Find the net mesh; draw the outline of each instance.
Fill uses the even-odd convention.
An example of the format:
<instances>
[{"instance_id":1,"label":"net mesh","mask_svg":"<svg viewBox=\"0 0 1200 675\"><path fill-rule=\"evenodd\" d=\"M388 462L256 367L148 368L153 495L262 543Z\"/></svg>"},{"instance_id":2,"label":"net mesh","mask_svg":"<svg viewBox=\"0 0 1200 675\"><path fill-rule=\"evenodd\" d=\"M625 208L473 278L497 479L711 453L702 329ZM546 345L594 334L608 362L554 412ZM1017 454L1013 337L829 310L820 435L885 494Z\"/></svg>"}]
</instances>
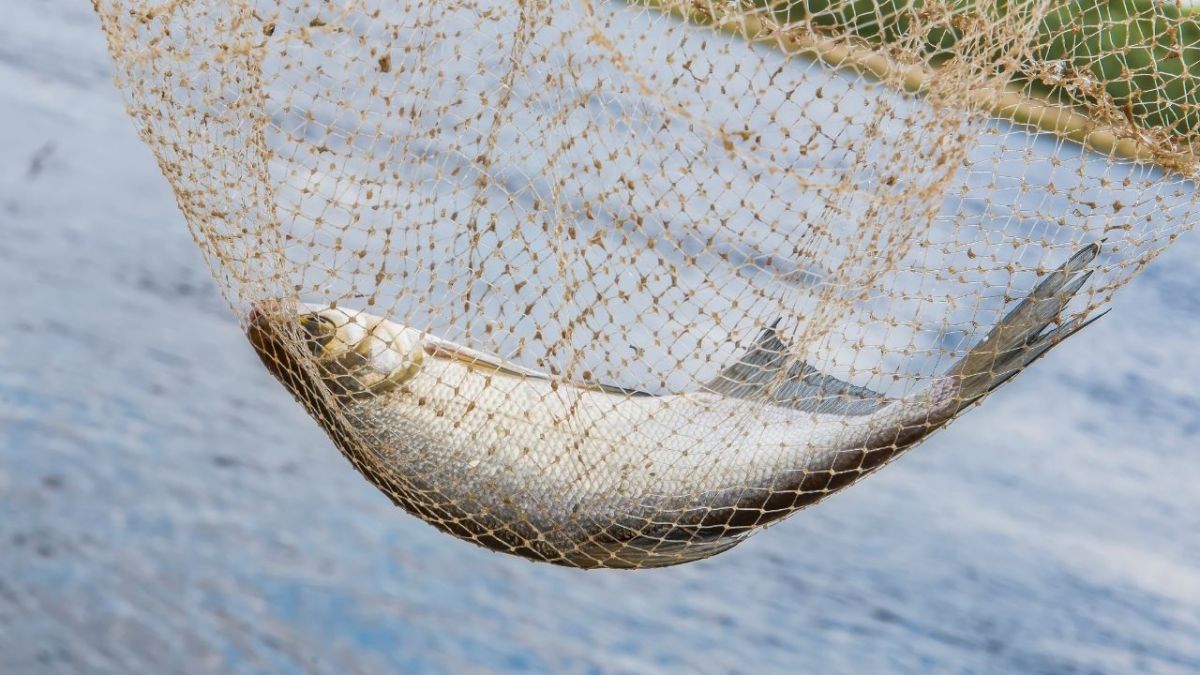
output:
<instances>
[{"instance_id":1,"label":"net mesh","mask_svg":"<svg viewBox=\"0 0 1200 675\"><path fill-rule=\"evenodd\" d=\"M918 1L498 0L95 0L131 115L173 188L190 229L265 365L315 417L348 459L398 505L445 531L494 549L582 568L662 566L723 552L761 527L840 490L910 448L1086 323L1098 306L1197 220L1193 185L1200 27L1185 4L1141 0Z\"/></svg>"}]
</instances>

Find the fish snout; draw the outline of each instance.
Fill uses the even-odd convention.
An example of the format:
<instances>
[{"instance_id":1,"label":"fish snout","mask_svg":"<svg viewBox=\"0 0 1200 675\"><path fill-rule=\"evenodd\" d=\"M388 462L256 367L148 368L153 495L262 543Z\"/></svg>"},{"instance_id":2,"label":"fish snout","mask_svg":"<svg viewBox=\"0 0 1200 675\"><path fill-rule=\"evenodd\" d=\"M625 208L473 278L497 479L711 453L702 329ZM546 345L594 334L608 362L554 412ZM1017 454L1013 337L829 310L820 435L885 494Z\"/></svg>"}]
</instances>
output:
<instances>
[{"instance_id":1,"label":"fish snout","mask_svg":"<svg viewBox=\"0 0 1200 675\"><path fill-rule=\"evenodd\" d=\"M312 382L308 378L293 349L289 349L289 344L295 344L298 338L296 331L297 302L289 300L269 299L254 303L247 314L246 333L253 348L268 371L300 400L310 400L313 392Z\"/></svg>"}]
</instances>

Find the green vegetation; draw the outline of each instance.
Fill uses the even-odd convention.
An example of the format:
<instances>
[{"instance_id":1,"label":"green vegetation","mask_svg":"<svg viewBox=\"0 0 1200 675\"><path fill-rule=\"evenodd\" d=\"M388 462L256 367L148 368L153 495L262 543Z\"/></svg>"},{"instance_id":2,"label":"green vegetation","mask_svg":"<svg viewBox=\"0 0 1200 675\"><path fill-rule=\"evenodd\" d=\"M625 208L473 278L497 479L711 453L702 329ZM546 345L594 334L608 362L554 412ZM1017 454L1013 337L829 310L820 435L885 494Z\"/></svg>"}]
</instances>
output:
<instances>
[{"instance_id":1,"label":"green vegetation","mask_svg":"<svg viewBox=\"0 0 1200 675\"><path fill-rule=\"evenodd\" d=\"M1020 77L1030 92L1057 102L1081 103L1093 111L1102 110L1124 117L1142 129L1157 130L1160 140L1187 146L1200 130L1200 24L1192 11L1168 0L1066 0L1040 21L1029 59L1021 65ZM871 44L901 43L924 50L933 64L948 58L974 24L1021 19L1013 14L1031 6L1015 0L853 0L844 3L827 0L755 0L771 10L781 22L805 22L817 30L832 35L849 33Z\"/></svg>"}]
</instances>

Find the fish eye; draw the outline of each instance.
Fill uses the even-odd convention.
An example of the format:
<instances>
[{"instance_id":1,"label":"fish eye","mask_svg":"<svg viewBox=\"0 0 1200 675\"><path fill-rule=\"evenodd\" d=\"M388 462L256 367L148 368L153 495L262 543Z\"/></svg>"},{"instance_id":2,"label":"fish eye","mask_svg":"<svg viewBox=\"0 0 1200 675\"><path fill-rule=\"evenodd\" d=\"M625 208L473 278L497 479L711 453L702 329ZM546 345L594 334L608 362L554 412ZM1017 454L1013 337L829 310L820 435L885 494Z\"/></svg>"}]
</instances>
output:
<instances>
[{"instance_id":1,"label":"fish eye","mask_svg":"<svg viewBox=\"0 0 1200 675\"><path fill-rule=\"evenodd\" d=\"M332 320L314 313L300 316L299 322L304 332L303 336L308 347L315 354L320 354L336 334L336 326Z\"/></svg>"}]
</instances>

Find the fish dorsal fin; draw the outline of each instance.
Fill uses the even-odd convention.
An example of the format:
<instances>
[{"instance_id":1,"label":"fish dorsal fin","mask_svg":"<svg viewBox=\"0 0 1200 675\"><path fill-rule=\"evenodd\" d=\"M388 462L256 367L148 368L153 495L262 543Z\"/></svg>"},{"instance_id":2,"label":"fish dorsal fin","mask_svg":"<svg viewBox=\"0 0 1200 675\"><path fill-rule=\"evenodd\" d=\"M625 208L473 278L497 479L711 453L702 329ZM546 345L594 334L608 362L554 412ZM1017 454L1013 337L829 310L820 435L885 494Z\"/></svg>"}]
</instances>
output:
<instances>
[{"instance_id":1,"label":"fish dorsal fin","mask_svg":"<svg viewBox=\"0 0 1200 675\"><path fill-rule=\"evenodd\" d=\"M890 403L890 399L879 393L822 373L802 360L792 357L790 348L780 339L777 329L780 319L776 319L772 324L763 330L749 351L736 362L723 370L716 378L704 385L704 390L725 396L763 402L806 412L852 416L870 414Z\"/></svg>"}]
</instances>

